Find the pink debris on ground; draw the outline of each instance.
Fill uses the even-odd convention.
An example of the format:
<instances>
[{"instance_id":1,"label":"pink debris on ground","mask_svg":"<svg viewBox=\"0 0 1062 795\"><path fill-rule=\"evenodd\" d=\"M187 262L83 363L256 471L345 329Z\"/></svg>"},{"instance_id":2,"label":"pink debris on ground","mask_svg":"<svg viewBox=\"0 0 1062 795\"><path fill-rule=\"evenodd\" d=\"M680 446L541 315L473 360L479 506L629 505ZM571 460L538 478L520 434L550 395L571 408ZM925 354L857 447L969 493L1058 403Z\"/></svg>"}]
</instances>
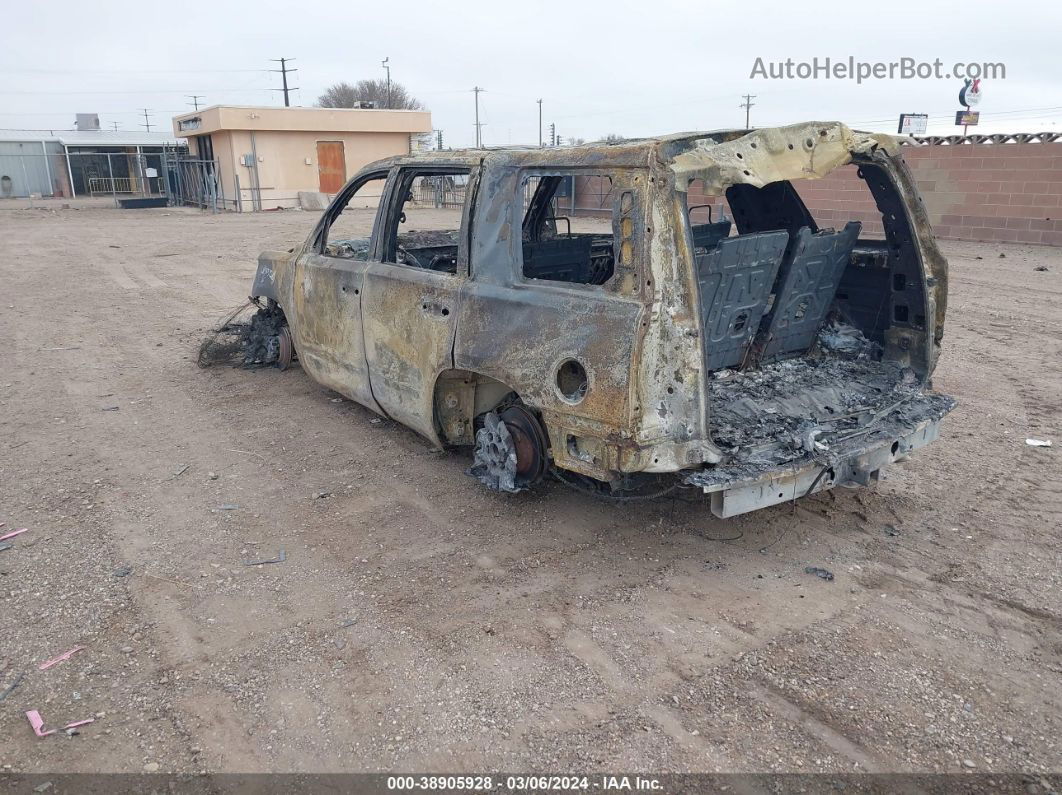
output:
<instances>
[{"instance_id":1,"label":"pink debris on ground","mask_svg":"<svg viewBox=\"0 0 1062 795\"><path fill-rule=\"evenodd\" d=\"M95 722L95 718L89 718L82 720L73 722L68 724L63 727L64 730L66 730L81 726Z\"/></svg>"},{"instance_id":2,"label":"pink debris on ground","mask_svg":"<svg viewBox=\"0 0 1062 795\"><path fill-rule=\"evenodd\" d=\"M54 658L44 662L39 665L39 670L45 670L57 664L70 658L74 654L84 649L84 646L78 646Z\"/></svg>"},{"instance_id":3,"label":"pink debris on ground","mask_svg":"<svg viewBox=\"0 0 1062 795\"><path fill-rule=\"evenodd\" d=\"M49 735L55 733L55 729L46 731L42 731L44 722L37 710L31 710L24 713L29 721L34 732L37 737L44 737Z\"/></svg>"},{"instance_id":4,"label":"pink debris on ground","mask_svg":"<svg viewBox=\"0 0 1062 795\"><path fill-rule=\"evenodd\" d=\"M11 532L4 535L0 537L0 541L3 541L12 538L28 531L28 528L23 528Z\"/></svg>"}]
</instances>

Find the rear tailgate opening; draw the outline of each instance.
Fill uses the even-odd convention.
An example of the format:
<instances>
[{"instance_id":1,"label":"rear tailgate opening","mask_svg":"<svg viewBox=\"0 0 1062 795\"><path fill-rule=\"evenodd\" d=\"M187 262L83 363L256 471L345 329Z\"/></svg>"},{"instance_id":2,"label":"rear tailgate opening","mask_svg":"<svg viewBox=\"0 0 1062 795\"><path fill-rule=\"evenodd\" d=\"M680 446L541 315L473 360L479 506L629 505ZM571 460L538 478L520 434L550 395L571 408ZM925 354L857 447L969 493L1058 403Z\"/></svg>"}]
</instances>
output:
<instances>
[{"instance_id":1,"label":"rear tailgate opening","mask_svg":"<svg viewBox=\"0 0 1062 795\"><path fill-rule=\"evenodd\" d=\"M842 211L828 213L830 227L818 226L792 182L783 179L761 187L739 183L726 189L725 198L706 195L692 179L687 192L689 235L700 295L711 438L724 455L722 462L687 475L684 481L712 494L713 513L730 516L801 497L837 485L866 485L876 479L883 467L937 438L940 419L956 405L952 398L928 391L935 344L928 292L934 281L926 276L919 239L902 195L883 163L864 162L841 166L855 184L869 189L868 214L854 201L850 218Z\"/></svg>"}]
</instances>

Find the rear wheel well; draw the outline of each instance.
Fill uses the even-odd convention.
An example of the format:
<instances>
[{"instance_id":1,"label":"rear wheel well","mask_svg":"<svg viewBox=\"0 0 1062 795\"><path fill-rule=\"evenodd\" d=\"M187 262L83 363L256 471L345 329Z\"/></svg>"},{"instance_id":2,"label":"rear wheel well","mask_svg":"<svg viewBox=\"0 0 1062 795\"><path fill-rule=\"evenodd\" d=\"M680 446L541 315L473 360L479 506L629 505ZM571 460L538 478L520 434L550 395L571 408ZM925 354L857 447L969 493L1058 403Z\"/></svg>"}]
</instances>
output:
<instances>
[{"instance_id":1,"label":"rear wheel well","mask_svg":"<svg viewBox=\"0 0 1062 795\"><path fill-rule=\"evenodd\" d=\"M473 466L467 471L492 490L515 492L531 487L545 476L551 465L549 438L539 412L526 405L515 390L494 378L464 370L448 370L439 375L434 392L434 415L440 438L447 444L455 446L473 446Z\"/></svg>"},{"instance_id":2,"label":"rear wheel well","mask_svg":"<svg viewBox=\"0 0 1062 795\"><path fill-rule=\"evenodd\" d=\"M442 372L437 378L434 393L434 416L440 438L448 445L458 446L475 444L475 420L487 412L509 404L522 402L517 392L497 379L470 371L453 369Z\"/></svg>"}]
</instances>

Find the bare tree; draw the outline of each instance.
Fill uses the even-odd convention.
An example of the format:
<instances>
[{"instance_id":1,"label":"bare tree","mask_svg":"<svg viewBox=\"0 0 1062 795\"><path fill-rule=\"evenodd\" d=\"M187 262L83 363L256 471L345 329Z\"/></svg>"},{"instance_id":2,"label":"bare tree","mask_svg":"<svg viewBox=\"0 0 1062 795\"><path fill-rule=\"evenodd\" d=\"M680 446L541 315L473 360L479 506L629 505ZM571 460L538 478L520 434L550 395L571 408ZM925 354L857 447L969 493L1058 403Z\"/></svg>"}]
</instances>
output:
<instances>
[{"instance_id":1,"label":"bare tree","mask_svg":"<svg viewBox=\"0 0 1062 795\"><path fill-rule=\"evenodd\" d=\"M332 85L318 98L317 106L327 108L353 108L358 101L374 101L377 108L420 110L424 108L423 104L409 93L402 84L392 81L390 85L390 95L388 99L388 85L386 80L362 80L353 85L346 82L340 82Z\"/></svg>"},{"instance_id":2,"label":"bare tree","mask_svg":"<svg viewBox=\"0 0 1062 795\"><path fill-rule=\"evenodd\" d=\"M613 133L608 133L602 140L606 143L615 143L620 142L626 140L624 136L619 134Z\"/></svg>"}]
</instances>

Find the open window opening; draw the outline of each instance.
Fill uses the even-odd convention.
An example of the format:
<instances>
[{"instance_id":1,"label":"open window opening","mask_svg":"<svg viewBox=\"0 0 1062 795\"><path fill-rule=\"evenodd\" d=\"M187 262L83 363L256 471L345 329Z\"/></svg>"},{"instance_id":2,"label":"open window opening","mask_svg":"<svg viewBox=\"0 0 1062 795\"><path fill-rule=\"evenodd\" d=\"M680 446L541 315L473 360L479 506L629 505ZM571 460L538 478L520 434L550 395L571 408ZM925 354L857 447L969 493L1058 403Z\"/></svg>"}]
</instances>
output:
<instances>
[{"instance_id":1,"label":"open window opening","mask_svg":"<svg viewBox=\"0 0 1062 795\"><path fill-rule=\"evenodd\" d=\"M462 217L468 198L471 170L467 168L406 169L400 175L396 184L397 198L388 215L382 249L382 257L385 262L455 275L458 271Z\"/></svg>"},{"instance_id":2,"label":"open window opening","mask_svg":"<svg viewBox=\"0 0 1062 795\"><path fill-rule=\"evenodd\" d=\"M614 276L616 269L616 230L618 225L621 239L628 240L632 236L623 230L633 228L631 192L615 189L612 176L602 173L558 173L529 175L523 182L525 210L522 226L522 273L524 278L589 285L603 285Z\"/></svg>"},{"instance_id":3,"label":"open window opening","mask_svg":"<svg viewBox=\"0 0 1062 795\"><path fill-rule=\"evenodd\" d=\"M370 255L372 232L387 181L387 173L382 173L371 177L357 185L348 195L344 196L330 209L326 219L327 226L324 232L321 253L331 257L367 261Z\"/></svg>"},{"instance_id":4,"label":"open window opening","mask_svg":"<svg viewBox=\"0 0 1062 795\"><path fill-rule=\"evenodd\" d=\"M724 197L710 196L705 188L703 179L690 180L686 194L687 204L687 217L694 249L695 256L703 256L723 239L730 236L733 228L732 213Z\"/></svg>"}]
</instances>

